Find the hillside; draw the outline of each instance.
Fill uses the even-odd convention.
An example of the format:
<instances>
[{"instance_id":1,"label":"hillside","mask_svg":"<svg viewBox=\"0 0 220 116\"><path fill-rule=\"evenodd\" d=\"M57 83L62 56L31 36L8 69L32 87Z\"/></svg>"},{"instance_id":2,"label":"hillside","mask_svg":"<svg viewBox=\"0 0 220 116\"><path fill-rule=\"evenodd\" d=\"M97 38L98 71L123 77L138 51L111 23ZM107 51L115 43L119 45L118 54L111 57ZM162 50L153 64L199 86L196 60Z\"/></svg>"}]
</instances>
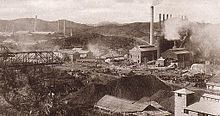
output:
<instances>
[{"instance_id":1,"label":"hillside","mask_svg":"<svg viewBox=\"0 0 220 116\"><path fill-rule=\"evenodd\" d=\"M3 32L5 31L12 32L12 30L17 31L33 31L34 27L34 18L19 18L21 19L9 20L0 20L0 31ZM38 19L37 22L37 31L52 32L53 32L58 30L58 22L56 21L49 21ZM89 28L90 28L90 26L83 24L77 23L70 21L66 21L66 24L67 34L69 30L70 32L70 28L74 29L72 30L74 31L83 30ZM60 24L60 29L62 32L63 28L63 24L64 20L59 20Z\"/></svg>"},{"instance_id":2,"label":"hillside","mask_svg":"<svg viewBox=\"0 0 220 116\"><path fill-rule=\"evenodd\" d=\"M162 90L165 91L171 91L171 88L167 85L162 82L154 76L150 75L144 76L139 76L135 75L137 76L133 76L110 81L109 83L105 84L91 84L80 90L74 93L68 95L63 101L67 102L69 106L74 107L72 106L79 107L80 109L81 106L85 107L89 107L93 106L96 102L106 94L116 96L122 98L133 100L138 100L142 98L143 97L149 97Z\"/></svg>"},{"instance_id":3,"label":"hillside","mask_svg":"<svg viewBox=\"0 0 220 116\"><path fill-rule=\"evenodd\" d=\"M120 36L127 37L140 38L146 36L147 38L146 37L147 42L149 40L150 24L149 22L145 23L141 22L138 22L134 23L124 24L122 25L112 24L101 26L99 26L89 29L88 32L93 33L98 33L103 35L114 36ZM156 23L155 28L158 28L158 24L157 25Z\"/></svg>"},{"instance_id":4,"label":"hillside","mask_svg":"<svg viewBox=\"0 0 220 116\"><path fill-rule=\"evenodd\" d=\"M57 45L61 47L59 48L71 48L81 46L86 47L92 51L97 52L98 50L105 51L112 49L118 51L116 50L122 49L123 54L127 52L128 52L128 50L134 47L135 43L135 39L125 37L115 36L106 36L95 33L78 33L76 34L75 34L71 37L70 37L63 39L57 39L51 40L48 42L46 43L49 45ZM45 46L47 46L46 44Z\"/></svg>"}]
</instances>

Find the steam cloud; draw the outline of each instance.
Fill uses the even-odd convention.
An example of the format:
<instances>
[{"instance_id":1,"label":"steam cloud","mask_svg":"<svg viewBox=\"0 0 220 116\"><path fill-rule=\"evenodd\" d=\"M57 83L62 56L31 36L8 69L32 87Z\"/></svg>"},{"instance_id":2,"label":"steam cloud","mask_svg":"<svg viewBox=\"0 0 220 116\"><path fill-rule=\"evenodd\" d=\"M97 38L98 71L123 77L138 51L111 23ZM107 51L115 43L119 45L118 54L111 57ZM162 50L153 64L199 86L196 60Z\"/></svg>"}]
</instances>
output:
<instances>
[{"instance_id":1,"label":"steam cloud","mask_svg":"<svg viewBox=\"0 0 220 116\"><path fill-rule=\"evenodd\" d=\"M181 32L186 30L190 30L191 34L190 40L192 48L193 53L195 53L199 52L202 56L203 57L209 59L215 59L220 58L220 25L218 24L204 24L200 23L190 22L189 21L176 18L171 18L165 22L164 34L166 39L171 41L172 40L180 40L181 38Z\"/></svg>"},{"instance_id":2,"label":"steam cloud","mask_svg":"<svg viewBox=\"0 0 220 116\"><path fill-rule=\"evenodd\" d=\"M103 55L106 51L106 48L102 46L101 46L98 44L93 44L89 43L87 46L88 50L90 50L93 54L95 57L99 57Z\"/></svg>"},{"instance_id":3,"label":"steam cloud","mask_svg":"<svg viewBox=\"0 0 220 116\"><path fill-rule=\"evenodd\" d=\"M191 25L190 27L190 23L189 21L178 18L172 18L170 19L165 22L165 26L164 31L165 37L166 39L171 41L175 40L179 40L181 37L179 33L185 29L189 28L190 30Z\"/></svg>"}]
</instances>

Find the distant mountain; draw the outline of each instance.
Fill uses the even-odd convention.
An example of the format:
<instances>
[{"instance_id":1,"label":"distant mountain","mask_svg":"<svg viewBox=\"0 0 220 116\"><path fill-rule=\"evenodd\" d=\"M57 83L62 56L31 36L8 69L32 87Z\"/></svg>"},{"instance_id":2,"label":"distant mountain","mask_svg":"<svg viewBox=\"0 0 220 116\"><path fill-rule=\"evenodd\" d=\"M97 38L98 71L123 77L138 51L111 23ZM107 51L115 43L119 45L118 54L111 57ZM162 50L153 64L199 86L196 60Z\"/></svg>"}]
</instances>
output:
<instances>
[{"instance_id":1,"label":"distant mountain","mask_svg":"<svg viewBox=\"0 0 220 116\"><path fill-rule=\"evenodd\" d=\"M145 37L148 42L149 37L150 23L148 22L139 22L124 24L120 24L116 22L112 22L106 21L93 25L89 25L77 23L70 21L66 20L66 33L70 33L71 29L74 32L78 32L97 33L102 35L111 36L119 36L133 38L141 38ZM21 19L9 20L0 20L0 32L4 32L5 31L9 32L16 31L33 31L34 29L34 18L19 18ZM37 22L37 31L44 32L57 32L58 28L58 21L49 21L38 19ZM59 20L59 28L60 32L63 32L64 20ZM159 27L157 23L154 28L156 29Z\"/></svg>"},{"instance_id":2,"label":"distant mountain","mask_svg":"<svg viewBox=\"0 0 220 116\"><path fill-rule=\"evenodd\" d=\"M150 23L149 22L145 23L140 22L136 22L136 23L123 24L123 25L112 24L99 26L89 29L88 32L93 33L98 33L102 35L113 36L121 36L125 37L140 38L145 36L149 38L150 27ZM156 23L155 28L158 28L158 24L157 25ZM146 40L148 40L147 38Z\"/></svg>"},{"instance_id":3,"label":"distant mountain","mask_svg":"<svg viewBox=\"0 0 220 116\"><path fill-rule=\"evenodd\" d=\"M1 32L8 31L6 32L18 31L33 31L34 29L34 18L19 18L21 19L9 20L0 20L0 30ZM47 21L39 19L37 21L37 31L50 32L54 32L58 30L58 21ZM70 32L71 28L75 33L75 31L79 31L90 28L92 27L84 24L77 23L70 21L66 20L66 31L67 33ZM63 30L64 20L59 20L59 28L61 33Z\"/></svg>"},{"instance_id":4,"label":"distant mountain","mask_svg":"<svg viewBox=\"0 0 220 116\"><path fill-rule=\"evenodd\" d=\"M105 26L114 25L118 26L123 25L117 22L103 21L104 22L100 22L96 24L93 25L96 26Z\"/></svg>"}]
</instances>

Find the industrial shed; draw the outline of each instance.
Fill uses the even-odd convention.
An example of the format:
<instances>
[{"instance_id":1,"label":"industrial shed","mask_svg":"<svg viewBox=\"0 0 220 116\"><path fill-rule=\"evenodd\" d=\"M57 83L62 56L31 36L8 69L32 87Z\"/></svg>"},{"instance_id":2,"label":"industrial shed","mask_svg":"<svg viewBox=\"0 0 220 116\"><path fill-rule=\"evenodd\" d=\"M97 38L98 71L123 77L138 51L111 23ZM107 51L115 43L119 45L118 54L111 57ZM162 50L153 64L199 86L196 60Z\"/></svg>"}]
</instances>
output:
<instances>
[{"instance_id":1,"label":"industrial shed","mask_svg":"<svg viewBox=\"0 0 220 116\"><path fill-rule=\"evenodd\" d=\"M128 116L132 115L133 116L146 116L144 115L151 116L168 116L172 115L168 112L161 109L163 107L158 104L154 102L149 102L141 103L134 101L124 99L115 97L114 96L106 95L100 99L94 106L95 110L101 113L107 114L110 115L115 115L119 116L121 115Z\"/></svg>"},{"instance_id":2,"label":"industrial shed","mask_svg":"<svg viewBox=\"0 0 220 116\"><path fill-rule=\"evenodd\" d=\"M146 63L150 61L158 59L157 58L157 50L158 48L154 46L148 45L137 45L139 46L135 46L133 49L129 50L129 58L131 62L140 63Z\"/></svg>"},{"instance_id":3,"label":"industrial shed","mask_svg":"<svg viewBox=\"0 0 220 116\"><path fill-rule=\"evenodd\" d=\"M184 48L172 48L174 49L170 49L166 51L163 53L162 52L162 57L168 60L168 63L175 62L177 62L179 67L181 68L185 68L186 67L191 66L192 60L192 56L191 52L190 52Z\"/></svg>"}]
</instances>

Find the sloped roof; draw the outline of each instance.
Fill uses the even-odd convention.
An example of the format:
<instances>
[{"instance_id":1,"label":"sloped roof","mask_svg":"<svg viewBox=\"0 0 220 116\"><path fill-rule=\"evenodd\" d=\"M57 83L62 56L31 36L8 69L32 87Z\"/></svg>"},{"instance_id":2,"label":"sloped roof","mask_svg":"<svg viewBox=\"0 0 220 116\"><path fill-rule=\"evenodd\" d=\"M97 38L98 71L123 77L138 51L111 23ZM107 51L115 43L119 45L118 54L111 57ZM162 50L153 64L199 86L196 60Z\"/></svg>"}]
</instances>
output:
<instances>
[{"instance_id":1,"label":"sloped roof","mask_svg":"<svg viewBox=\"0 0 220 116\"><path fill-rule=\"evenodd\" d=\"M112 112L117 112L121 113L126 112L124 113L128 112L126 113L135 112L141 112L143 111L149 106L155 107L157 109L162 107L162 106L155 102L156 101L141 103L137 102L124 99L115 97L114 96L106 95L100 99L95 105L97 107L103 108Z\"/></svg>"},{"instance_id":2,"label":"sloped roof","mask_svg":"<svg viewBox=\"0 0 220 116\"><path fill-rule=\"evenodd\" d=\"M118 108L115 112L140 112L144 110L148 105L149 107L149 104L135 103L133 104L123 104L120 106Z\"/></svg>"},{"instance_id":3,"label":"sloped roof","mask_svg":"<svg viewBox=\"0 0 220 116\"><path fill-rule=\"evenodd\" d=\"M100 99L95 105L97 107L101 107L109 110L113 112L115 112L118 108L123 106L123 108L125 104L126 105L134 103L134 101L130 101L125 99L121 99L113 96L107 95L106 95Z\"/></svg>"},{"instance_id":4,"label":"sloped roof","mask_svg":"<svg viewBox=\"0 0 220 116\"><path fill-rule=\"evenodd\" d=\"M187 89L183 88L184 89L180 89L173 92L176 93L178 93L186 95L189 94L191 94L196 93Z\"/></svg>"},{"instance_id":5,"label":"sloped roof","mask_svg":"<svg viewBox=\"0 0 220 116\"><path fill-rule=\"evenodd\" d=\"M166 51L162 53L162 55L165 59L168 58L177 59L177 55L182 54L191 54L191 52L190 52L184 48L172 48L174 49L169 49Z\"/></svg>"},{"instance_id":6,"label":"sloped roof","mask_svg":"<svg viewBox=\"0 0 220 116\"><path fill-rule=\"evenodd\" d=\"M129 51L142 51L140 52L149 51L156 51L157 49L157 47L148 45L138 45L136 46L132 49Z\"/></svg>"},{"instance_id":7,"label":"sloped roof","mask_svg":"<svg viewBox=\"0 0 220 116\"><path fill-rule=\"evenodd\" d=\"M220 102L216 102L208 100L204 100L197 102L185 108L186 109L193 111L204 113L214 115L220 115L220 109L219 111L220 106Z\"/></svg>"}]
</instances>

